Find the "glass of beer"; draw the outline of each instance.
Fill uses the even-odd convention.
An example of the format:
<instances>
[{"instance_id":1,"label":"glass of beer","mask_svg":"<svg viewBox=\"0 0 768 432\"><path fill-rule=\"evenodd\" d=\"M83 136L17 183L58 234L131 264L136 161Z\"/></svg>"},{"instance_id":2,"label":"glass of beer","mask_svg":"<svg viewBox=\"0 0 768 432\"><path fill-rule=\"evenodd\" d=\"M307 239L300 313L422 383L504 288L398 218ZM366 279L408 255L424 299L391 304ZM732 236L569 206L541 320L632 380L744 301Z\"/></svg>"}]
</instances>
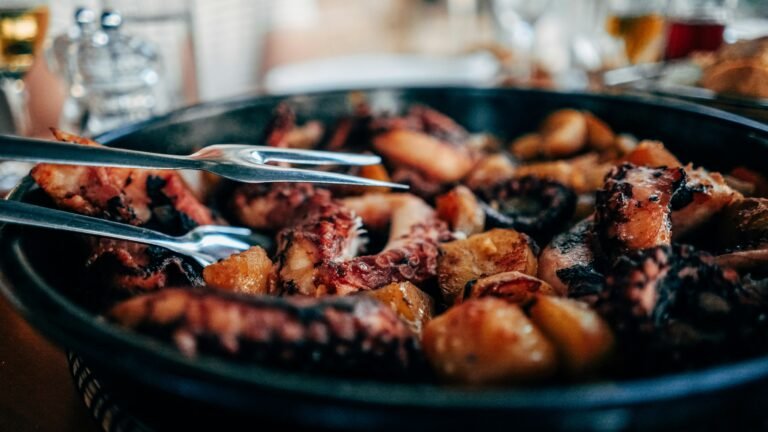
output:
<instances>
[{"instance_id":1,"label":"glass of beer","mask_svg":"<svg viewBox=\"0 0 768 432\"><path fill-rule=\"evenodd\" d=\"M665 23L664 14L666 5L664 0L609 0L608 5L608 14L606 22L606 31L624 45L624 50L628 63L633 64L658 62L662 58L665 34Z\"/></svg>"},{"instance_id":2,"label":"glass of beer","mask_svg":"<svg viewBox=\"0 0 768 432\"><path fill-rule=\"evenodd\" d=\"M42 0L1 0L0 5L0 82L8 103L8 108L13 119L16 133L23 134L27 133L29 122L26 101L26 93L22 79L32 66L42 49L48 25L49 11L47 2Z\"/></svg>"}]
</instances>

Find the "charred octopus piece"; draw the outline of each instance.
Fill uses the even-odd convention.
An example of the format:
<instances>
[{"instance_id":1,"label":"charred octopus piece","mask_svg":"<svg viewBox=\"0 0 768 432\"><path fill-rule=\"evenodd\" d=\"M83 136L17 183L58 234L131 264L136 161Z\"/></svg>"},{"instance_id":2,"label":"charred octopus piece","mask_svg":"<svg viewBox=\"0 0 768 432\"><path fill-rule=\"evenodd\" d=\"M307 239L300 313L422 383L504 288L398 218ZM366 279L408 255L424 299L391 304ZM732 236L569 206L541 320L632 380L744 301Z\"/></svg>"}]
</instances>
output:
<instances>
[{"instance_id":1,"label":"charred octopus piece","mask_svg":"<svg viewBox=\"0 0 768 432\"><path fill-rule=\"evenodd\" d=\"M337 297L320 299L247 296L224 293L184 289L170 289L134 298L117 305L108 312L108 318L130 329L171 341L184 355L215 354L246 362L253 361L273 366L297 370L384 377L401 376L419 364L416 340L408 328L389 307L371 298L363 296Z\"/></svg>"},{"instance_id":2,"label":"charred octopus piece","mask_svg":"<svg viewBox=\"0 0 768 432\"><path fill-rule=\"evenodd\" d=\"M426 183L433 183L436 190L439 185L460 180L471 170L474 162L474 155L465 144L469 139L469 134L451 119L429 108L416 106L405 117L393 117L383 116L372 121L371 126L373 133L373 148L393 166L393 181L406 180L398 171L402 169L417 180L418 190L428 190Z\"/></svg>"},{"instance_id":3,"label":"charred octopus piece","mask_svg":"<svg viewBox=\"0 0 768 432\"><path fill-rule=\"evenodd\" d=\"M479 191L480 196L487 202L484 208L486 215L486 226L493 227L512 228L530 235L536 239L549 238L571 218L574 212L576 203L576 195L572 190L556 182L529 176L509 180L484 190Z\"/></svg>"},{"instance_id":4,"label":"charred octopus piece","mask_svg":"<svg viewBox=\"0 0 768 432\"><path fill-rule=\"evenodd\" d=\"M176 172L170 171L104 167L39 164L31 172L32 177L58 207L74 212L130 224L143 226L173 235L179 235L199 225L215 223L211 211L199 201ZM196 264L160 248L117 240L90 237L83 239L90 251L86 261L87 277L93 283L95 294L89 291L85 297L89 303L102 303L175 284L198 285L202 283ZM82 145L99 146L97 142L53 129L53 133L58 140Z\"/></svg>"},{"instance_id":5,"label":"charred octopus piece","mask_svg":"<svg viewBox=\"0 0 768 432\"><path fill-rule=\"evenodd\" d=\"M653 367L694 366L721 360L730 355L744 354L744 350L754 345L759 317L755 309L747 305L738 275L735 271L718 267L713 256L685 245L656 247L632 252L617 259L607 279L607 287L596 307L609 321L620 336L618 340L628 361L641 368Z\"/></svg>"},{"instance_id":6,"label":"charred octopus piece","mask_svg":"<svg viewBox=\"0 0 768 432\"><path fill-rule=\"evenodd\" d=\"M671 214L674 193L684 184L686 177L685 171L681 168L656 168L638 167L631 164L623 164L612 169L606 178L605 187L596 194L596 216L597 228L601 235L601 244L608 253L620 253L670 244L672 227Z\"/></svg>"}]
</instances>

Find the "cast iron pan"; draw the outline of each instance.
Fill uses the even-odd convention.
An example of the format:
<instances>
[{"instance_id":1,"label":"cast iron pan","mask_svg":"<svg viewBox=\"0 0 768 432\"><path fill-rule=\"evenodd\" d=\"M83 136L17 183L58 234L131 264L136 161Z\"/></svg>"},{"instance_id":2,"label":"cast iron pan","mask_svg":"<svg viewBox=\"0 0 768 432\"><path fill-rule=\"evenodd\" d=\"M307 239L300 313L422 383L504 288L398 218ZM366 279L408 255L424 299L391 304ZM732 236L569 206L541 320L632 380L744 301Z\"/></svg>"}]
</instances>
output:
<instances>
[{"instance_id":1,"label":"cast iron pan","mask_svg":"<svg viewBox=\"0 0 768 432\"><path fill-rule=\"evenodd\" d=\"M80 354L120 400L120 406L140 417L145 424L161 429L203 428L239 425L252 429L289 424L308 427L386 429L463 429L479 427L513 429L643 429L698 424L704 429L741 425L752 428L761 423L761 408L768 399L768 356L701 370L640 380L523 388L504 388L480 391L431 385L365 381L297 374L206 357L187 359L170 346L111 326L68 299L77 270L67 262L70 243L49 232L6 226L0 229L0 267L3 291L32 324L52 340ZM691 160L717 170L742 164L768 174L768 126L716 110L668 100L507 89L415 88L361 91L375 109L399 110L414 102L426 104L446 113L472 131L489 131L505 139L533 130L545 115L558 108L571 107L590 110L620 131L663 141L684 161ZM102 135L98 140L113 146L162 152L186 153L210 143L257 143L276 103L287 99L301 119L332 120L352 110L351 92L339 91L296 96L262 97L196 106ZM40 195L27 177L11 195L14 200L38 200Z\"/></svg>"}]
</instances>

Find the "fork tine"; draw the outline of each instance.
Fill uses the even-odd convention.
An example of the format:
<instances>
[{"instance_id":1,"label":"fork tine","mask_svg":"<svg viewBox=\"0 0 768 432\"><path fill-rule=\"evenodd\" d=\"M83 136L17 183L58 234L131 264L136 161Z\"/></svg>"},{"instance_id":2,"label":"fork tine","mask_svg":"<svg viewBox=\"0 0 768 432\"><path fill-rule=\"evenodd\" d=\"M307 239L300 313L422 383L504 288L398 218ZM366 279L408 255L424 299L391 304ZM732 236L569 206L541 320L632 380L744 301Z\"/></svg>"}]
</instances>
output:
<instances>
[{"instance_id":1,"label":"fork tine","mask_svg":"<svg viewBox=\"0 0 768 432\"><path fill-rule=\"evenodd\" d=\"M201 225L197 227L196 226L195 231L203 233L219 233L226 234L243 236L247 236L251 235L252 231L250 229L243 227L220 225Z\"/></svg>"},{"instance_id":2,"label":"fork tine","mask_svg":"<svg viewBox=\"0 0 768 432\"><path fill-rule=\"evenodd\" d=\"M381 162L381 157L374 155L370 155L298 149L291 149L259 146L248 146L247 150L252 150L251 156L260 163L275 162L282 162L298 164L317 165L346 165L353 166L374 165Z\"/></svg>"},{"instance_id":3,"label":"fork tine","mask_svg":"<svg viewBox=\"0 0 768 432\"><path fill-rule=\"evenodd\" d=\"M230 167L219 166L215 169L211 169L212 172L240 181L257 183L280 182L303 182L327 184L388 187L398 189L409 189L407 185L358 177L349 175L330 172L284 167L269 165L253 165L246 167Z\"/></svg>"}]
</instances>

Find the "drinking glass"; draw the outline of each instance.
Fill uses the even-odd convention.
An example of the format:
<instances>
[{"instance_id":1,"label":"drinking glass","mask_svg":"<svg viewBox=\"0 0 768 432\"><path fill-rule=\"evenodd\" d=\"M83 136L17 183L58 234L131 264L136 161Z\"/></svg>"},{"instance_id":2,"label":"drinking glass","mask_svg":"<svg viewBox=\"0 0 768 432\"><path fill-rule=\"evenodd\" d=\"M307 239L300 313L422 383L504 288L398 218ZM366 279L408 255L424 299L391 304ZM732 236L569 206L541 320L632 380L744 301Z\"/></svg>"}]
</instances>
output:
<instances>
[{"instance_id":1,"label":"drinking glass","mask_svg":"<svg viewBox=\"0 0 768 432\"><path fill-rule=\"evenodd\" d=\"M665 0L609 0L608 5L608 14L606 22L606 31L624 45L624 50L627 60L630 64L649 63L660 61L663 52L665 31L665 22L664 18L665 6Z\"/></svg>"},{"instance_id":2,"label":"drinking glass","mask_svg":"<svg viewBox=\"0 0 768 432\"><path fill-rule=\"evenodd\" d=\"M29 131L29 115L27 109L27 97L24 83L22 79L32 66L42 47L48 25L49 13L47 2L43 0L3 0L0 4L0 85L5 95L17 134L24 135Z\"/></svg>"},{"instance_id":3,"label":"drinking glass","mask_svg":"<svg viewBox=\"0 0 768 432\"><path fill-rule=\"evenodd\" d=\"M513 79L517 79L525 82L529 81L534 70L533 57L533 49L535 41L535 28L538 21L551 5L552 0L493 0L491 4L495 22L501 38L514 48L515 54L514 70L508 71Z\"/></svg>"},{"instance_id":4,"label":"drinking glass","mask_svg":"<svg viewBox=\"0 0 768 432\"><path fill-rule=\"evenodd\" d=\"M737 0L670 0L667 16L667 40L664 58L668 60L683 58L695 51L714 51L722 45L725 27L732 11L736 6Z\"/></svg>"}]
</instances>

